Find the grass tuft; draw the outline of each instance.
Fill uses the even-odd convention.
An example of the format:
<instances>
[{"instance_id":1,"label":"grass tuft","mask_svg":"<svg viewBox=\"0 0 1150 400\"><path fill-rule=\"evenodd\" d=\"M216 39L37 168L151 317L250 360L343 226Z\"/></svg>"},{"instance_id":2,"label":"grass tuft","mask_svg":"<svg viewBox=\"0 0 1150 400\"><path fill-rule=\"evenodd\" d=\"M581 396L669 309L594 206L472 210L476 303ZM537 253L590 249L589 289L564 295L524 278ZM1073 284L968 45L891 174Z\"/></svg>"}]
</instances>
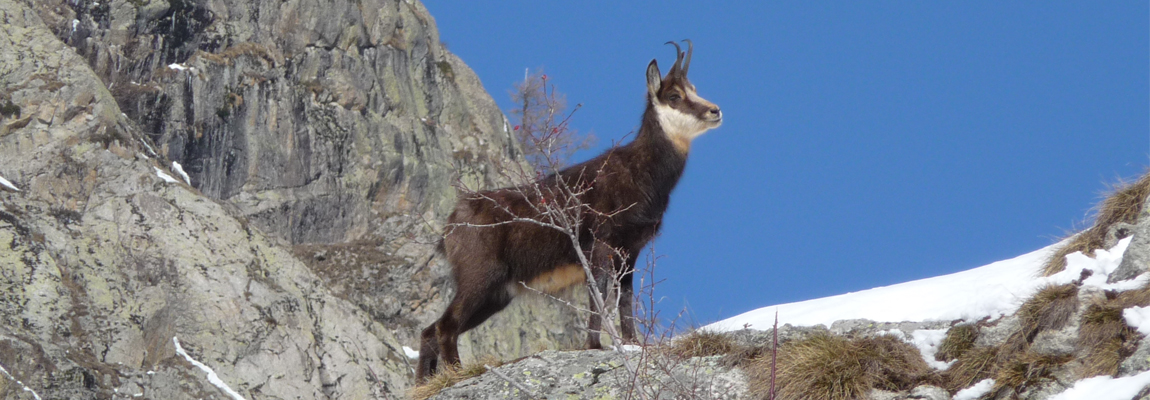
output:
<instances>
[{"instance_id":1,"label":"grass tuft","mask_svg":"<svg viewBox=\"0 0 1150 400\"><path fill-rule=\"evenodd\" d=\"M1000 368L995 377L995 389L1011 388L1016 393L1020 393L1028 388L1052 377L1054 370L1072 360L1074 356L1066 355L1040 355L1032 353L1027 353L1008 362Z\"/></svg>"},{"instance_id":2,"label":"grass tuft","mask_svg":"<svg viewBox=\"0 0 1150 400\"><path fill-rule=\"evenodd\" d=\"M1057 251L1047 261L1043 269L1044 276L1049 276L1064 270L1066 266L1065 256L1080 251L1089 256L1093 256L1093 251L1103 247L1108 233L1111 227L1120 223L1134 223L1141 212L1145 201L1150 192L1150 173L1147 173L1133 183L1129 184L1118 183L1111 187L1112 194L1096 207L1096 216L1094 225L1074 236L1071 241Z\"/></svg>"},{"instance_id":3,"label":"grass tuft","mask_svg":"<svg viewBox=\"0 0 1150 400\"><path fill-rule=\"evenodd\" d=\"M946 388L952 393L970 386L984 379L991 378L997 373L998 367L997 362L999 349L995 347L979 346L970 348L959 356L956 362L943 374L947 381Z\"/></svg>"},{"instance_id":4,"label":"grass tuft","mask_svg":"<svg viewBox=\"0 0 1150 400\"><path fill-rule=\"evenodd\" d=\"M739 349L735 341L731 336L721 333L704 330L695 330L689 334L673 341L673 343L664 350L668 353L682 359L730 354Z\"/></svg>"},{"instance_id":5,"label":"grass tuft","mask_svg":"<svg viewBox=\"0 0 1150 400\"><path fill-rule=\"evenodd\" d=\"M491 365L493 368L503 364L493 356L489 355L475 363L462 366L456 365L452 365L441 368L439 372L432 376L422 385L416 386L409 390L408 394L411 399L416 400L425 400L437 394L444 389L452 386L461 381L478 376L487 371L485 365Z\"/></svg>"},{"instance_id":6,"label":"grass tuft","mask_svg":"<svg viewBox=\"0 0 1150 400\"><path fill-rule=\"evenodd\" d=\"M960 357L967 351L973 348L978 335L978 328L976 324L961 324L954 326L948 330L936 353L935 358L940 361L948 361L956 359Z\"/></svg>"},{"instance_id":7,"label":"grass tuft","mask_svg":"<svg viewBox=\"0 0 1150 400\"><path fill-rule=\"evenodd\" d=\"M1041 331L1049 329L1059 329L1065 326L1077 310L1079 305L1078 296L1079 289L1077 285L1071 284L1048 286L1041 289L1021 306L1018 312L1022 334L1028 343L1032 342L1035 336Z\"/></svg>"},{"instance_id":8,"label":"grass tuft","mask_svg":"<svg viewBox=\"0 0 1150 400\"><path fill-rule=\"evenodd\" d=\"M915 347L894 337L888 336L849 339L828 334L816 334L804 339L791 342L781 347L778 354L777 383L777 399L837 400L863 398L873 388L896 391L906 390L933 376L930 370ZM765 398L769 395L770 357L760 357L752 362L748 369L751 379L749 391L752 397Z\"/></svg>"},{"instance_id":9,"label":"grass tuft","mask_svg":"<svg viewBox=\"0 0 1150 400\"><path fill-rule=\"evenodd\" d=\"M1133 353L1134 346L1140 337L1136 330L1127 326L1122 314L1124 308L1119 305L1104 303L1097 303L1088 307L1082 317L1077 345L1083 365L1080 371L1080 376L1084 378L1100 375L1115 375L1123 359Z\"/></svg>"},{"instance_id":10,"label":"grass tuft","mask_svg":"<svg viewBox=\"0 0 1150 400\"><path fill-rule=\"evenodd\" d=\"M1150 306L1150 281L1138 289L1126 291L1119 294L1117 298L1117 305L1123 308L1127 308L1135 306L1144 307Z\"/></svg>"}]
</instances>

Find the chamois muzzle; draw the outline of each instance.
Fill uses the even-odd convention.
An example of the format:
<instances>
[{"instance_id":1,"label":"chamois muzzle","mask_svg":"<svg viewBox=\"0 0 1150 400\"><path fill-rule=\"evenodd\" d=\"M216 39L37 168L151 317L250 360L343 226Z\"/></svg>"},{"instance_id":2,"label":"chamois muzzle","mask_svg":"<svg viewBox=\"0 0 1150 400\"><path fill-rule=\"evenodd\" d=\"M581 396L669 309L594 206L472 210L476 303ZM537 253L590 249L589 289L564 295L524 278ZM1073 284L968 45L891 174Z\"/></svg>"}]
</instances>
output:
<instances>
[{"instance_id":1,"label":"chamois muzzle","mask_svg":"<svg viewBox=\"0 0 1150 400\"><path fill-rule=\"evenodd\" d=\"M723 120L722 119L722 114L721 110L717 107L715 107L708 110L709 115L708 113L709 120L714 122Z\"/></svg>"}]
</instances>

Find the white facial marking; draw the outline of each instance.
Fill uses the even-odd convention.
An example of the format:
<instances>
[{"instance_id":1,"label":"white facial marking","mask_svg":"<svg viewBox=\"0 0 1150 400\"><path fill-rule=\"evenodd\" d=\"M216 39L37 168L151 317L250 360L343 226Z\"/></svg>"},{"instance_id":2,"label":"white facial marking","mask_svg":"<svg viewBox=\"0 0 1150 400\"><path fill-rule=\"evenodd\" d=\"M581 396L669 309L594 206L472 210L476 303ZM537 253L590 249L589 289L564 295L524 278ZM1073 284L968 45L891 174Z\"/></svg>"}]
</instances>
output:
<instances>
[{"instance_id":1,"label":"white facial marking","mask_svg":"<svg viewBox=\"0 0 1150 400\"><path fill-rule=\"evenodd\" d=\"M665 104L656 104L655 107L659 122L664 131L671 137L691 140L700 135L708 129L706 122L697 118L693 115L684 113Z\"/></svg>"}]
</instances>

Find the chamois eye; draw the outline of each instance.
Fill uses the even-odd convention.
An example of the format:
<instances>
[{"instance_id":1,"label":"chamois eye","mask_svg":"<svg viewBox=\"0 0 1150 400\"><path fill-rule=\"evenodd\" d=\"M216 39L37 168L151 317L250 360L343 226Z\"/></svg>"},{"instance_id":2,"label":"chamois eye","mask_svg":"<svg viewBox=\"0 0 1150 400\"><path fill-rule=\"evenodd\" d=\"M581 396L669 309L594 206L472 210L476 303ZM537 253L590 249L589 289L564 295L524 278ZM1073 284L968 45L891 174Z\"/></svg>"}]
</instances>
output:
<instances>
[{"instance_id":1,"label":"chamois eye","mask_svg":"<svg viewBox=\"0 0 1150 400\"><path fill-rule=\"evenodd\" d=\"M670 101L673 102L677 102L682 99L680 98L682 97L677 94L673 94L668 97L669 102Z\"/></svg>"}]
</instances>

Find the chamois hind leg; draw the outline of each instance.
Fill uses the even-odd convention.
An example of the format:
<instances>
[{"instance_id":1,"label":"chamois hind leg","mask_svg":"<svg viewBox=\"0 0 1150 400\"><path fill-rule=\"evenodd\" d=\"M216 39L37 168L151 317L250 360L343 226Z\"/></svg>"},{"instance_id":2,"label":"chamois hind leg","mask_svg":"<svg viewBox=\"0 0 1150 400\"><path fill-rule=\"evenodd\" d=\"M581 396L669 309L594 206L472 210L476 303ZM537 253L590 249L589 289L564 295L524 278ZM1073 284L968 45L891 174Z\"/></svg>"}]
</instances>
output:
<instances>
[{"instance_id":1,"label":"chamois hind leg","mask_svg":"<svg viewBox=\"0 0 1150 400\"><path fill-rule=\"evenodd\" d=\"M458 352L458 336L480 324L494 314L507 306L512 298L509 292L502 286L500 277L496 275L483 275L488 279L458 280L469 284L465 288L462 284L440 319L424 330L421 336L421 350L417 381L421 382L427 377L435 373L439 358L448 366L459 364L460 358Z\"/></svg>"},{"instance_id":2,"label":"chamois hind leg","mask_svg":"<svg viewBox=\"0 0 1150 400\"><path fill-rule=\"evenodd\" d=\"M421 384L425 382L427 378L434 374L438 368L438 362L440 350L437 338L438 336L437 330L438 320L423 330L421 336L420 351L416 374L416 380L417 384Z\"/></svg>"}]
</instances>

